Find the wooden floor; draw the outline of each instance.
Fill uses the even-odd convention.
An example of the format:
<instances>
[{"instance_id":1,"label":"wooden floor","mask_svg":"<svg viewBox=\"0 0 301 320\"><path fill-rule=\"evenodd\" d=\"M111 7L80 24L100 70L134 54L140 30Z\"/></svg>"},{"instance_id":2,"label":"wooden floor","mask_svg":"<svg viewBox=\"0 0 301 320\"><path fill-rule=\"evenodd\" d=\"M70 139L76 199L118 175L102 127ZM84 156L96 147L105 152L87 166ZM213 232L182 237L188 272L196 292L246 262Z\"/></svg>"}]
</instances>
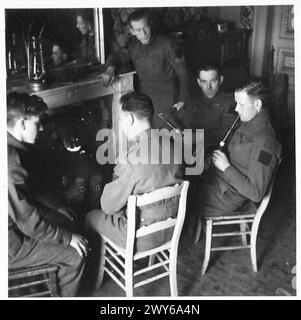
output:
<instances>
[{"instance_id":1,"label":"wooden floor","mask_svg":"<svg viewBox=\"0 0 301 320\"><path fill-rule=\"evenodd\" d=\"M202 277L201 269L204 253L204 234L197 245L193 245L191 236L184 230L180 240L178 258L178 288L179 296L193 297L208 296L268 296L297 295L292 286L292 282L294 275L291 271L296 262L296 236L295 193L295 171L294 158L283 161L279 170L270 204L261 222L257 244L257 253L259 269L257 275L252 271L249 250L241 250L212 253L211 260L206 274ZM169 283L167 277L143 287L135 289L135 296L141 297L145 296L160 297L169 296ZM81 296L108 297L125 297L123 291L109 278L105 277L100 290L96 292L87 289L82 291Z\"/></svg>"}]
</instances>

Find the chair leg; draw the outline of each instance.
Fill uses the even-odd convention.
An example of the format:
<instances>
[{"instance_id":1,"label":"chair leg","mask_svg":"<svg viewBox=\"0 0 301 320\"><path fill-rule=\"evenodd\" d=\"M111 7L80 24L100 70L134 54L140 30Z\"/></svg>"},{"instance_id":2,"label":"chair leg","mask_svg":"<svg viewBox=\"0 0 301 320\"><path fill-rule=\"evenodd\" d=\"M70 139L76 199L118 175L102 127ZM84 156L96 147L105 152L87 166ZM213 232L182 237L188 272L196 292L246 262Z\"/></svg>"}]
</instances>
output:
<instances>
[{"instance_id":1,"label":"chair leg","mask_svg":"<svg viewBox=\"0 0 301 320\"><path fill-rule=\"evenodd\" d=\"M49 287L51 292L51 296L53 297L57 297L59 296L57 290L57 277L56 272L50 272L49 275Z\"/></svg>"},{"instance_id":2,"label":"chair leg","mask_svg":"<svg viewBox=\"0 0 301 320\"><path fill-rule=\"evenodd\" d=\"M201 235L202 227L202 222L201 218L198 218L198 221L196 230L195 235L194 242L195 246L199 241Z\"/></svg>"},{"instance_id":3,"label":"chair leg","mask_svg":"<svg viewBox=\"0 0 301 320\"><path fill-rule=\"evenodd\" d=\"M250 242L251 248L250 247L251 257L252 267L254 272L256 272L258 271L257 266L257 260L256 247L257 237L258 229L258 225L254 220L252 227L251 238Z\"/></svg>"},{"instance_id":4,"label":"chair leg","mask_svg":"<svg viewBox=\"0 0 301 320\"><path fill-rule=\"evenodd\" d=\"M177 281L177 253L173 254L171 251L170 256L170 261L169 265L170 271L169 279L170 283L170 287L171 297L176 297L178 296Z\"/></svg>"},{"instance_id":5,"label":"chair leg","mask_svg":"<svg viewBox=\"0 0 301 320\"><path fill-rule=\"evenodd\" d=\"M151 255L150 254L149 259L148 266L150 266L154 264L156 256L155 254Z\"/></svg>"},{"instance_id":6,"label":"chair leg","mask_svg":"<svg viewBox=\"0 0 301 320\"><path fill-rule=\"evenodd\" d=\"M133 297L133 262L132 260L130 261L126 261L125 266L125 281L126 293L126 297Z\"/></svg>"},{"instance_id":7,"label":"chair leg","mask_svg":"<svg viewBox=\"0 0 301 320\"><path fill-rule=\"evenodd\" d=\"M248 226L247 223L241 223L240 226L240 231L242 232L246 232L248 230ZM242 244L245 246L247 245L247 236L245 233L241 235Z\"/></svg>"},{"instance_id":8,"label":"chair leg","mask_svg":"<svg viewBox=\"0 0 301 320\"><path fill-rule=\"evenodd\" d=\"M206 220L206 237L205 250L205 254L203 263L202 268L202 275L204 275L207 269L210 257L211 250L212 232L212 220Z\"/></svg>"},{"instance_id":9,"label":"chair leg","mask_svg":"<svg viewBox=\"0 0 301 320\"><path fill-rule=\"evenodd\" d=\"M100 242L101 253L100 251L99 264L98 271L96 281L94 288L95 292L99 290L103 280L105 263L105 262L106 244L102 238L100 238L101 244Z\"/></svg>"}]
</instances>

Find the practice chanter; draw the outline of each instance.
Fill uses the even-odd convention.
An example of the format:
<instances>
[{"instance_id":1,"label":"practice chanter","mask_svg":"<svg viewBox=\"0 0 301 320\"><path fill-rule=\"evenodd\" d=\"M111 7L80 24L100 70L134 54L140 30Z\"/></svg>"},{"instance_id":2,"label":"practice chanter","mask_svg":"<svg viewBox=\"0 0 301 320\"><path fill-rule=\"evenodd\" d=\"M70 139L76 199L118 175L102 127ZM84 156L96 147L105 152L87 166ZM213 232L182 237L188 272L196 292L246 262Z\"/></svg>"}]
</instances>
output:
<instances>
[{"instance_id":1,"label":"practice chanter","mask_svg":"<svg viewBox=\"0 0 301 320\"><path fill-rule=\"evenodd\" d=\"M231 132L234 128L236 124L240 118L239 114L227 132L224 137L220 142L219 145L218 150L223 150L224 147L227 139Z\"/></svg>"}]
</instances>

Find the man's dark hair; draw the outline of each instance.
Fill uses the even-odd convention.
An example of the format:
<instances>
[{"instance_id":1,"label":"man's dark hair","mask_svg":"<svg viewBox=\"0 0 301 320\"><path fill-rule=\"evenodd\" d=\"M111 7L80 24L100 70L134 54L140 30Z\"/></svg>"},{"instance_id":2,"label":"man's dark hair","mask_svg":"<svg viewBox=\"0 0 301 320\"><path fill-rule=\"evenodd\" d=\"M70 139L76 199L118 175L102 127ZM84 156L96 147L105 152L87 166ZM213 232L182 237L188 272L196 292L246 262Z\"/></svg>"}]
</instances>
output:
<instances>
[{"instance_id":1,"label":"man's dark hair","mask_svg":"<svg viewBox=\"0 0 301 320\"><path fill-rule=\"evenodd\" d=\"M251 82L247 84L242 86L242 87L236 89L235 92L238 92L245 91L248 96L253 98L256 99L260 99L262 102L262 106L263 108L266 107L268 100L268 91L265 87L262 82Z\"/></svg>"},{"instance_id":2,"label":"man's dark hair","mask_svg":"<svg viewBox=\"0 0 301 320\"><path fill-rule=\"evenodd\" d=\"M127 21L129 26L131 27L131 22L134 21L138 21L144 18L146 18L149 24L150 24L150 14L148 10L136 10L129 16Z\"/></svg>"},{"instance_id":3,"label":"man's dark hair","mask_svg":"<svg viewBox=\"0 0 301 320\"><path fill-rule=\"evenodd\" d=\"M124 111L133 113L138 119L142 120L146 120L150 122L151 123L154 114L154 110L152 101L148 96L144 94L139 92L134 91L124 95L120 98L120 102L122 106L122 110Z\"/></svg>"},{"instance_id":4,"label":"man's dark hair","mask_svg":"<svg viewBox=\"0 0 301 320\"><path fill-rule=\"evenodd\" d=\"M17 119L22 117L27 118L34 117L32 116L37 116L41 118L46 115L47 108L47 104L39 97L35 95L30 95L26 93L10 92L7 96L7 126L13 126Z\"/></svg>"},{"instance_id":5,"label":"man's dark hair","mask_svg":"<svg viewBox=\"0 0 301 320\"><path fill-rule=\"evenodd\" d=\"M197 72L197 78L199 78L200 72L203 71L215 71L219 74L217 75L220 76L222 75L222 71L220 65L212 63L207 63L209 64L203 64L198 67Z\"/></svg>"}]
</instances>

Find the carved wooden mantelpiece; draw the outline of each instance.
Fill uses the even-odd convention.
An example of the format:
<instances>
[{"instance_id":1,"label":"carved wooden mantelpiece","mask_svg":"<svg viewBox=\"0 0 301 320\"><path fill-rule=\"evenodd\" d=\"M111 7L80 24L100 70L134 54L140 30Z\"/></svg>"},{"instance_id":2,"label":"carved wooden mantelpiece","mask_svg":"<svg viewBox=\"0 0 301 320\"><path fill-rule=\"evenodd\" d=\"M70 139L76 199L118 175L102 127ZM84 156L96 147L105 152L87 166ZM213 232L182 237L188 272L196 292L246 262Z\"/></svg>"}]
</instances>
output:
<instances>
[{"instance_id":1,"label":"carved wooden mantelpiece","mask_svg":"<svg viewBox=\"0 0 301 320\"><path fill-rule=\"evenodd\" d=\"M125 92L133 90L133 75L134 72L118 75L112 86L104 87L99 79L89 80L68 85L59 87L52 89L39 91L34 93L41 97L48 106L50 112L60 107L76 103L83 102L87 100L98 98L109 95L120 95Z\"/></svg>"},{"instance_id":2,"label":"carved wooden mantelpiece","mask_svg":"<svg viewBox=\"0 0 301 320\"><path fill-rule=\"evenodd\" d=\"M103 86L100 79L91 79L50 89L33 92L30 92L27 85L21 85L16 87L8 86L11 89L7 91L14 90L20 92L26 92L38 95L40 97L47 103L49 112L51 114L55 113L60 108L69 105L78 103L97 98L106 97L104 96L113 95L111 110L112 114L112 128L117 135L118 131L118 122L120 106L119 101L120 97L127 92L134 90L133 81L133 76L135 72L128 72L117 76L113 84L107 87Z\"/></svg>"}]
</instances>

